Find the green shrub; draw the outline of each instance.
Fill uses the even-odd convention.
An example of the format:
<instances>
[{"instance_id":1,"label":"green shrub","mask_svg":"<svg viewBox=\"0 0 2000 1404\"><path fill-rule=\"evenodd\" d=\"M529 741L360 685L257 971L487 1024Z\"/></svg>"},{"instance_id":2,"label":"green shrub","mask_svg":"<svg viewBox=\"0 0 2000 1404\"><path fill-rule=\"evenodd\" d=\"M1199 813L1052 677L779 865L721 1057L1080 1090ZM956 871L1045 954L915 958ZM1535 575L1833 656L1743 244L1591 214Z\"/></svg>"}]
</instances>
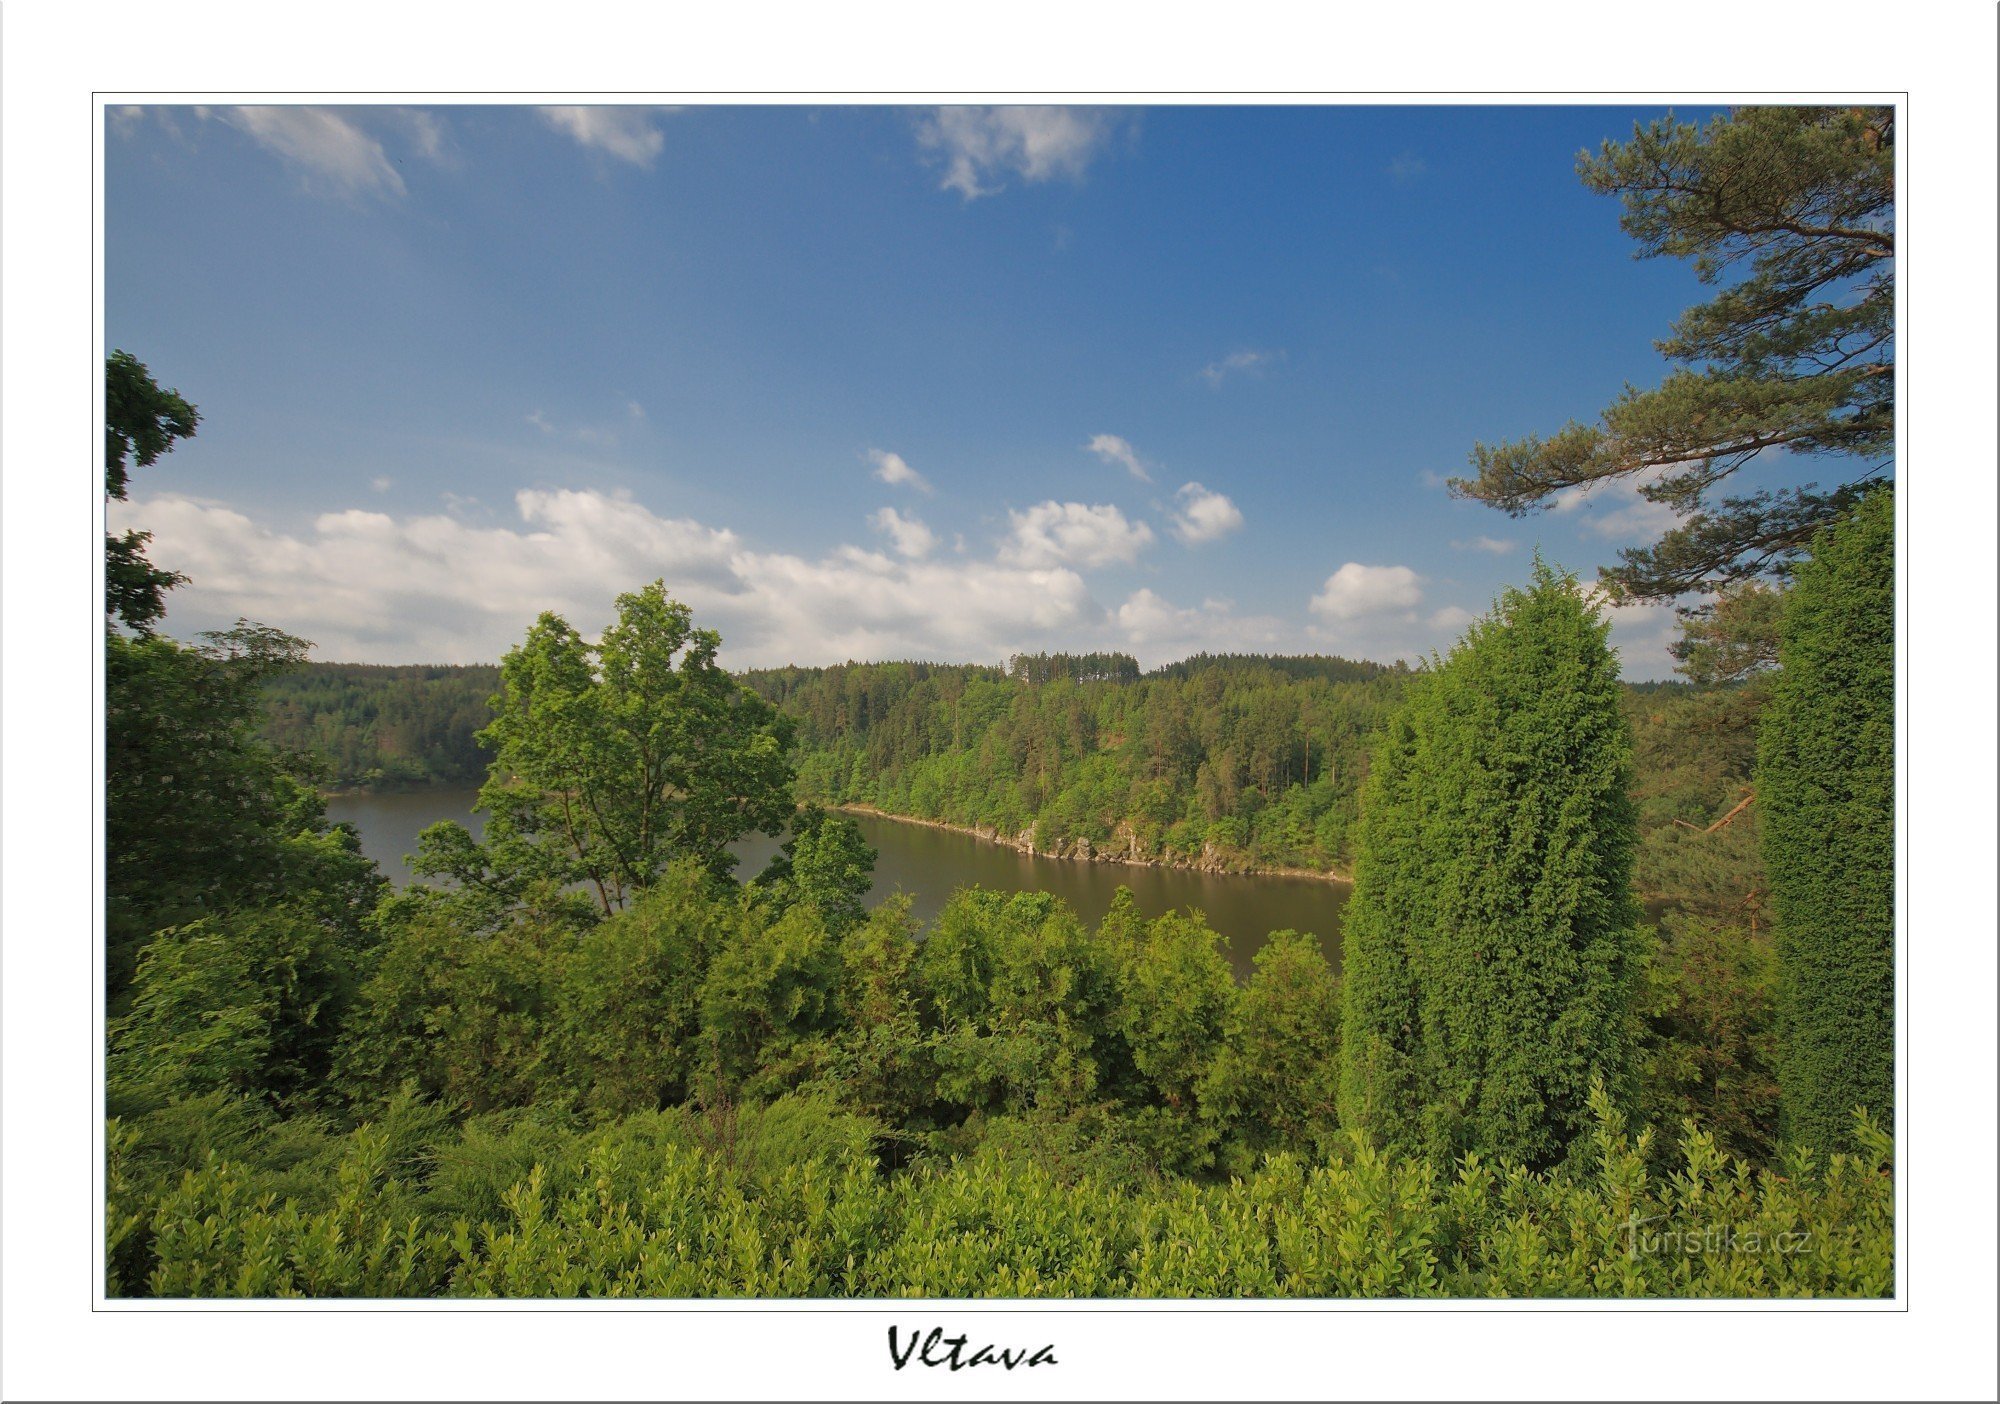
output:
<instances>
[{"instance_id":1,"label":"green shrub","mask_svg":"<svg viewBox=\"0 0 2000 1404\"><path fill-rule=\"evenodd\" d=\"M366 1126L341 1141L319 1203L275 1195L253 1170L215 1156L142 1203L129 1194L130 1132L111 1128L113 1290L164 1296L1133 1297L1882 1297L1894 1291L1894 1196L1889 1138L1861 1117L1851 1133L1859 1152L1822 1159L1794 1150L1772 1171L1727 1158L1708 1134L1686 1127L1673 1171L1654 1173L1651 1130L1630 1137L1610 1098L1594 1090L1585 1148L1565 1166L1542 1172L1469 1154L1446 1170L1367 1147L1346 1159L1274 1155L1250 1177L1220 1185L1060 1174L1037 1156L1003 1148L882 1178L868 1161L866 1126L811 1098L772 1105L731 1150L705 1146L698 1113L672 1109L577 1133L519 1123L467 1133L459 1160L440 1147L427 1189L405 1171L393 1130ZM132 1253L142 1223L151 1237Z\"/></svg>"}]
</instances>

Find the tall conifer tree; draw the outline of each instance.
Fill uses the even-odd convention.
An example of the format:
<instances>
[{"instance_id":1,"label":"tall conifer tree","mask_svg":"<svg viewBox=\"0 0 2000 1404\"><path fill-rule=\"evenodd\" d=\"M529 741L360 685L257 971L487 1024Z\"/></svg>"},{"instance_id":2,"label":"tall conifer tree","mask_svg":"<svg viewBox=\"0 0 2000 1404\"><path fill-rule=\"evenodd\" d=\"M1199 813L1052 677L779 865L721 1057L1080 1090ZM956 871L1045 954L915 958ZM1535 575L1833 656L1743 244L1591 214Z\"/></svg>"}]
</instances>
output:
<instances>
[{"instance_id":1,"label":"tall conifer tree","mask_svg":"<svg viewBox=\"0 0 2000 1404\"><path fill-rule=\"evenodd\" d=\"M1776 919L1779 977L1781 1132L1787 1139L1827 1151L1849 1147L1857 1104L1885 1125L1893 1112L1894 1038L1894 517L1890 493L1869 496L1849 519L1821 534L1793 589L1782 631L1780 667L1760 729L1761 838Z\"/></svg>"},{"instance_id":2,"label":"tall conifer tree","mask_svg":"<svg viewBox=\"0 0 2000 1404\"><path fill-rule=\"evenodd\" d=\"M1587 1097L1594 1077L1621 1091L1628 1075L1633 942L1638 914L1629 884L1637 831L1630 797L1631 749L1606 622L1570 577L1538 563L1529 589L1509 591L1452 653L1415 681L1379 747L1365 797L1356 890L1345 919L1342 1122L1378 1144L1449 1158L1470 1149L1539 1166L1560 1160L1588 1123Z\"/></svg>"}]
</instances>

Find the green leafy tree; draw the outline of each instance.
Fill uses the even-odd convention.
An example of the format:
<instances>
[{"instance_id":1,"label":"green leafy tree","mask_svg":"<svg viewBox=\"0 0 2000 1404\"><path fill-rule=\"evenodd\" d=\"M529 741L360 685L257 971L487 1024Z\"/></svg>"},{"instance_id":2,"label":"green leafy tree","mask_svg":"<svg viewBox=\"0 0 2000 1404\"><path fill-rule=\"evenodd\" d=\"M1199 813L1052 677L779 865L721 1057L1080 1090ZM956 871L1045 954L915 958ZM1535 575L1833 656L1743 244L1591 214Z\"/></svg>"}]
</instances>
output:
<instances>
[{"instance_id":1,"label":"green leafy tree","mask_svg":"<svg viewBox=\"0 0 2000 1404\"><path fill-rule=\"evenodd\" d=\"M1776 666L1786 590L1764 581L1743 580L1719 590L1706 612L1686 616L1680 637L1669 646L1684 676L1698 685L1713 686L1753 680Z\"/></svg>"},{"instance_id":2,"label":"green leafy tree","mask_svg":"<svg viewBox=\"0 0 2000 1404\"><path fill-rule=\"evenodd\" d=\"M552 1043L558 1078L584 1108L595 1115L627 1115L680 1103L694 1092L699 1068L703 984L716 953L734 940L743 920L733 903L718 900L698 870L685 863L668 868L659 882L621 912L580 934L555 986Z\"/></svg>"},{"instance_id":3,"label":"green leafy tree","mask_svg":"<svg viewBox=\"0 0 2000 1404\"><path fill-rule=\"evenodd\" d=\"M387 902L380 922L385 934L343 1029L335 1061L337 1082L350 1097L367 1106L407 1089L463 1115L531 1105L546 1087L553 1005L577 936L573 930L524 916L492 931L470 928L448 902Z\"/></svg>"},{"instance_id":4,"label":"green leafy tree","mask_svg":"<svg viewBox=\"0 0 2000 1404\"><path fill-rule=\"evenodd\" d=\"M327 1082L340 1018L352 996L358 953L343 940L341 932L302 913L278 908L207 918L162 933L147 946L139 963L130 1012L113 1021L107 1080L113 1101L142 1105L219 1091L295 1108L321 1094Z\"/></svg>"},{"instance_id":5,"label":"green leafy tree","mask_svg":"<svg viewBox=\"0 0 2000 1404\"><path fill-rule=\"evenodd\" d=\"M892 1129L891 1161L901 1160L904 1145L939 1127L946 1118L939 1109L933 1028L926 1027L917 966L918 947L907 894L896 894L877 907L860 926L847 933L840 946L841 962L834 1067L842 1101Z\"/></svg>"},{"instance_id":6,"label":"green leafy tree","mask_svg":"<svg viewBox=\"0 0 2000 1404\"><path fill-rule=\"evenodd\" d=\"M425 833L415 867L515 901L584 883L604 916L621 909L675 858L690 858L721 880L737 862L726 846L750 832L778 833L792 814L791 724L716 664L720 635L693 627L691 612L656 582L618 599L616 620L593 646L560 616L545 612L503 662L493 721L478 737L495 755L479 804L490 815L484 842L476 845L460 825L437 825Z\"/></svg>"},{"instance_id":7,"label":"green leafy tree","mask_svg":"<svg viewBox=\"0 0 2000 1404\"><path fill-rule=\"evenodd\" d=\"M772 1096L821 1069L829 1052L823 1040L837 1025L842 965L840 947L815 908L803 904L776 915L746 902L731 938L716 954L700 993L705 1070L714 1084L700 1090L732 1097L743 1091Z\"/></svg>"},{"instance_id":8,"label":"green leafy tree","mask_svg":"<svg viewBox=\"0 0 2000 1404\"><path fill-rule=\"evenodd\" d=\"M1220 1052L1204 1078L1200 1092L1204 1113L1228 1129L1236 1173L1253 1169L1261 1155L1276 1150L1315 1156L1331 1148L1338 1125L1339 1037L1341 1016L1339 983L1313 936L1292 930L1275 931L1254 957L1252 978L1226 1011Z\"/></svg>"},{"instance_id":9,"label":"green leafy tree","mask_svg":"<svg viewBox=\"0 0 2000 1404\"><path fill-rule=\"evenodd\" d=\"M194 436L199 420L199 412L176 391L160 389L144 365L129 353L118 349L107 358L105 378L106 408L106 493L112 500L127 500L130 469L151 466L179 440ZM151 533L130 530L121 536L106 535L106 610L110 617L136 633L148 634L165 613L164 593L187 578L182 574L154 567L144 552Z\"/></svg>"},{"instance_id":10,"label":"green leafy tree","mask_svg":"<svg viewBox=\"0 0 2000 1404\"><path fill-rule=\"evenodd\" d=\"M818 910L831 933L840 937L860 926L867 918L865 900L872 888L876 851L865 843L855 822L844 815L830 814L820 805L806 804L791 821L791 835L756 881L782 906L805 902Z\"/></svg>"},{"instance_id":11,"label":"green leafy tree","mask_svg":"<svg viewBox=\"0 0 2000 1404\"><path fill-rule=\"evenodd\" d=\"M231 631L207 634L192 647L159 636L107 633L105 675L106 818L106 901L109 983L115 995L129 981L140 945L157 930L227 910L295 899L312 903L321 917L356 924L374 904L383 884L349 828L329 828L309 770L257 739L262 684L271 674L295 665L309 645L277 630L240 621Z\"/></svg>"},{"instance_id":12,"label":"green leafy tree","mask_svg":"<svg viewBox=\"0 0 2000 1404\"><path fill-rule=\"evenodd\" d=\"M1893 500L1884 492L1865 502L1849 519L1823 532L1798 576L1785 622L1780 670L1760 727L1759 770L1763 811L1761 836L1776 922L1779 971L1779 1069L1784 1137L1823 1150L1847 1148L1857 1104L1885 1122L1894 1112L1894 836L1895 577Z\"/></svg>"},{"instance_id":13,"label":"green leafy tree","mask_svg":"<svg viewBox=\"0 0 2000 1404\"><path fill-rule=\"evenodd\" d=\"M1636 127L1633 139L1579 157L1579 173L1590 190L1622 197L1624 230L1639 242L1638 256L1690 258L1700 281L1712 285L1748 265L1711 300L1684 312L1658 349L1677 366L1656 389L1627 389L1594 426L1573 422L1554 436L1474 448L1475 477L1453 481L1453 491L1521 515L1546 507L1556 493L1634 475L1645 498L1671 507L1681 519L1657 544L1623 551L1621 564L1602 571L1608 586L1631 597L1664 600L1786 570L1824 525L1846 512L1891 466L1894 442L1894 113L1886 108L1764 106L1739 108L1700 127L1667 117ZM1739 470L1770 452L1851 463L1839 484L1722 495Z\"/></svg>"},{"instance_id":14,"label":"green leafy tree","mask_svg":"<svg viewBox=\"0 0 2000 1404\"><path fill-rule=\"evenodd\" d=\"M1161 1167L1184 1173L1206 1167L1212 1161L1218 1130L1214 1116L1204 1116L1203 1096L1224 1046L1225 1029L1241 998L1222 948L1224 940L1196 915L1169 913L1150 923L1140 944L1122 963L1118 1023L1143 1091L1132 1114L1132 1133Z\"/></svg>"},{"instance_id":15,"label":"green leafy tree","mask_svg":"<svg viewBox=\"0 0 2000 1404\"><path fill-rule=\"evenodd\" d=\"M971 1112L1064 1114L1088 1104L1129 1060L1120 1029L1118 959L1095 939L1067 906L1045 893L1006 894L974 888L953 895L919 949L916 975L937 1030L941 1096Z\"/></svg>"},{"instance_id":16,"label":"green leafy tree","mask_svg":"<svg viewBox=\"0 0 2000 1404\"><path fill-rule=\"evenodd\" d=\"M1588 1096L1595 1078L1623 1089L1629 1072L1637 907L1630 889L1636 830L1630 796L1631 746L1605 620L1572 579L1538 563L1529 589L1508 591L1450 655L1412 683L1402 716L1383 739L1368 790L1355 892L1345 914L1342 1122L1369 1140L1453 1159L1469 1149L1538 1166L1561 1161L1589 1124Z\"/></svg>"}]
</instances>

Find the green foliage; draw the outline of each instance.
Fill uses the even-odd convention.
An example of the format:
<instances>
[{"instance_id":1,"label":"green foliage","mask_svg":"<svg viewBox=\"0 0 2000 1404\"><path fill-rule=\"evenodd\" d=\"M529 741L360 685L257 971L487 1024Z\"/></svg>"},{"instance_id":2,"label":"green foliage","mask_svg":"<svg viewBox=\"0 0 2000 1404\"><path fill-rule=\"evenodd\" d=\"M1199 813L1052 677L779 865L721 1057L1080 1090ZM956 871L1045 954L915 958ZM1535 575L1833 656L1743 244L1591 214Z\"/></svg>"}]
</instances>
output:
<instances>
[{"instance_id":1,"label":"green foliage","mask_svg":"<svg viewBox=\"0 0 2000 1404\"><path fill-rule=\"evenodd\" d=\"M827 804L857 804L976 829L1014 842L1029 833L1038 852L1227 868L1294 866L1325 870L1347 860L1369 739L1396 698L1404 672L1333 658L1197 657L1142 677L1107 655L1024 657L1010 675L984 668L897 663L750 672L744 681L797 720L801 745L798 787L801 797Z\"/></svg>"},{"instance_id":2,"label":"green foliage","mask_svg":"<svg viewBox=\"0 0 2000 1404\"><path fill-rule=\"evenodd\" d=\"M696 1042L701 1026L704 983L714 956L735 938L741 919L733 906L717 899L702 876L686 863L670 869L644 898L580 936L555 985L553 1042L559 1084L593 1115L621 1116L677 1104L693 1094L698 1068Z\"/></svg>"},{"instance_id":3,"label":"green foliage","mask_svg":"<svg viewBox=\"0 0 2000 1404\"><path fill-rule=\"evenodd\" d=\"M707 1068L730 1096L746 1088L776 1092L817 1065L819 1035L830 1032L837 1019L836 992L842 972L838 942L814 908L799 905L773 917L747 906L732 938L717 952L701 991L701 1037Z\"/></svg>"},{"instance_id":4,"label":"green foliage","mask_svg":"<svg viewBox=\"0 0 2000 1404\"><path fill-rule=\"evenodd\" d=\"M264 688L266 716L261 735L280 749L311 752L326 761L328 783L336 787L387 790L439 785L474 787L486 777L488 758L475 738L493 718L489 700L499 686L499 670L493 666L384 666L310 662L268 680Z\"/></svg>"},{"instance_id":5,"label":"green foliage","mask_svg":"<svg viewBox=\"0 0 2000 1404\"><path fill-rule=\"evenodd\" d=\"M1886 1120L1894 1114L1895 577L1893 499L1884 491L1816 539L1811 560L1800 569L1785 620L1779 673L1760 729L1759 770L1763 807L1762 840L1777 927L1783 1128L1786 1140L1825 1149L1845 1147L1856 1105Z\"/></svg>"},{"instance_id":6,"label":"green foliage","mask_svg":"<svg viewBox=\"0 0 2000 1404\"><path fill-rule=\"evenodd\" d=\"M141 362L124 350L116 350L107 358L105 374L106 416L106 495L113 500L127 500L131 467L150 467L179 440L193 437L199 422L199 412L175 391L161 389ZM106 608L108 617L139 635L148 634L165 613L164 593L187 579L182 573L156 568L144 553L151 534L130 530L121 536L106 536Z\"/></svg>"},{"instance_id":7,"label":"green foliage","mask_svg":"<svg viewBox=\"0 0 2000 1404\"><path fill-rule=\"evenodd\" d=\"M1634 798L1640 834L1633 878L1638 891L1647 901L1757 929L1764 923L1768 882L1757 839L1755 769L1757 721L1768 693L1768 679L1710 690L1679 685L1626 693L1626 712L1634 734Z\"/></svg>"},{"instance_id":8,"label":"green foliage","mask_svg":"<svg viewBox=\"0 0 2000 1404\"><path fill-rule=\"evenodd\" d=\"M833 935L842 935L860 925L868 917L864 901L872 887L876 851L862 840L858 826L846 816L830 815L818 805L807 804L791 820L791 835L756 881L781 908L800 902L815 908Z\"/></svg>"},{"instance_id":9,"label":"green foliage","mask_svg":"<svg viewBox=\"0 0 2000 1404\"><path fill-rule=\"evenodd\" d=\"M1726 587L1716 594L1706 612L1685 619L1681 635L1668 649L1677 661L1678 670L1698 685L1713 686L1742 682L1776 667L1786 592L1762 580L1745 580Z\"/></svg>"},{"instance_id":10,"label":"green foliage","mask_svg":"<svg viewBox=\"0 0 2000 1404\"><path fill-rule=\"evenodd\" d=\"M1637 911L1629 889L1636 832L1630 797L1630 745L1604 620L1570 579L1539 564L1529 590L1510 590L1451 655L1411 685L1403 714L1384 736L1364 804L1364 837L1354 896L1344 916L1343 1123L1388 1148L1425 1151L1442 1162L1471 1150L1543 1166L1562 1159L1587 1125L1586 1097L1594 1077L1623 1088L1630 1061L1630 1017Z\"/></svg>"},{"instance_id":11,"label":"green foliage","mask_svg":"<svg viewBox=\"0 0 2000 1404\"><path fill-rule=\"evenodd\" d=\"M1181 1174L1207 1167L1214 1151L1215 1117L1205 1116L1200 1092L1213 1074L1239 995L1219 937L1197 918L1171 912L1151 923L1142 941L1122 965L1116 1021L1143 1090L1130 1098L1141 1102L1136 1131L1160 1168Z\"/></svg>"},{"instance_id":12,"label":"green foliage","mask_svg":"<svg viewBox=\"0 0 2000 1404\"><path fill-rule=\"evenodd\" d=\"M363 1127L335 1146L328 1191L313 1203L275 1193L267 1172L245 1162L211 1157L149 1203L120 1200L115 1211L145 1221L144 1276L121 1284L151 1296L848 1297L968 1298L1187 1297L1882 1297L1893 1291L1894 1201L1887 1136L1860 1121L1855 1155L1792 1157L1778 1173L1727 1160L1704 1133L1688 1130L1671 1174L1649 1172L1650 1131L1633 1140L1600 1095L1586 1164L1543 1173L1469 1156L1448 1170L1371 1151L1309 1163L1287 1154L1226 1185L1115 1186L1088 1174L1066 1180L1029 1158L1001 1155L925 1165L885 1181L861 1157L865 1129L820 1103L790 1099L764 1110L754 1165L702 1144L698 1121L685 1112L650 1113L582 1134L526 1126L470 1129L410 1163L382 1127ZM130 1131L113 1128L113 1185L124 1183Z\"/></svg>"},{"instance_id":13,"label":"green foliage","mask_svg":"<svg viewBox=\"0 0 2000 1404\"><path fill-rule=\"evenodd\" d=\"M114 997L128 984L140 949L156 930L215 914L292 899L354 929L379 897L382 883L351 830L327 826L322 805L298 763L255 739L260 686L271 674L296 664L307 645L275 630L240 622L232 631L208 634L194 647L158 637L106 636L105 684L107 966Z\"/></svg>"},{"instance_id":14,"label":"green foliage","mask_svg":"<svg viewBox=\"0 0 2000 1404\"><path fill-rule=\"evenodd\" d=\"M1775 1163L1779 1099L1776 1077L1776 959L1768 931L1761 936L1706 917L1670 914L1642 980L1641 1009L1646 1027L1641 1049L1640 1114L1648 1125L1675 1126L1691 1120L1705 1128L1727 1153L1761 1165Z\"/></svg>"},{"instance_id":15,"label":"green foliage","mask_svg":"<svg viewBox=\"0 0 2000 1404\"><path fill-rule=\"evenodd\" d=\"M886 1152L891 1163L901 1164L905 1147L938 1126L935 1030L925 1022L923 992L917 976L918 949L907 897L898 896L879 905L862 926L849 931L841 941L836 1020L828 1071L843 1103L881 1123L896 1139Z\"/></svg>"},{"instance_id":16,"label":"green foliage","mask_svg":"<svg viewBox=\"0 0 2000 1404\"><path fill-rule=\"evenodd\" d=\"M208 918L157 934L140 959L129 1012L111 1023L107 1079L112 1103L154 1104L213 1091L263 1098L281 1106L308 1102L328 1079L338 1021L352 996L357 955L340 931L303 914L279 908Z\"/></svg>"},{"instance_id":17,"label":"green foliage","mask_svg":"<svg viewBox=\"0 0 2000 1404\"><path fill-rule=\"evenodd\" d=\"M1231 1001L1217 1057L1205 1075L1198 1094L1206 1117L1234 1130L1226 1150L1233 1172L1244 1175L1266 1153L1287 1152L1314 1157L1333 1146L1338 1128L1339 1039L1341 1012L1339 983L1313 936L1291 930L1275 932L1253 958L1254 972L1240 996Z\"/></svg>"},{"instance_id":18,"label":"green foliage","mask_svg":"<svg viewBox=\"0 0 2000 1404\"><path fill-rule=\"evenodd\" d=\"M1334 979L1309 938L1282 932L1262 954L1248 990L1231 985L1213 934L1188 915L1146 923L1124 901L1093 935L1050 897L962 892L929 940L914 944L902 904L887 905L836 941L807 905L779 914L680 864L621 914L588 928L463 930L453 901L397 898L375 918L384 940L342 1046L369 1121L355 1130L228 1090L235 1065L161 1089L107 1126L107 1278L114 1294L165 1296L849 1297L1622 1296L1881 1296L1893 1288L1893 1199L1887 1138L1860 1122L1858 1155L1790 1154L1767 1171L1727 1159L1713 1136L1688 1128L1677 1160L1626 1134L1610 1098L1593 1089L1578 1153L1549 1171L1471 1155L1449 1163L1344 1143L1331 1126ZM174 932L150 956L128 1039L171 1059L206 1004L236 1010L250 963L213 938L195 942L211 962L189 963ZM1661 1037L1732 1019L1694 932L1679 963L1682 1003L1654 1002ZM198 970L208 983L157 1000L155 970ZM1190 1175L1218 1145L1229 1153L1230 1179ZM217 1065L210 1042L195 1036L184 1058L196 1070ZM705 1060L692 1100L664 1106Z\"/></svg>"},{"instance_id":19,"label":"green foliage","mask_svg":"<svg viewBox=\"0 0 2000 1404\"><path fill-rule=\"evenodd\" d=\"M529 1104L542 1084L554 994L577 939L575 932L524 916L491 931L468 928L448 902L398 902L385 907L384 936L373 968L344 1027L337 1058L339 1083L365 1105L407 1088L462 1115Z\"/></svg>"},{"instance_id":20,"label":"green foliage","mask_svg":"<svg viewBox=\"0 0 2000 1404\"><path fill-rule=\"evenodd\" d=\"M1636 128L1632 139L1580 157L1579 173L1589 189L1622 197L1622 227L1638 242L1640 256L1690 258L1701 281L1712 285L1738 264L1749 268L1711 300L1684 313L1658 349L1678 366L1656 390L1627 389L1593 427L1573 422L1555 436L1474 448L1475 479L1453 481L1454 491L1520 515L1546 507L1557 492L1631 474L1648 500L1669 505L1682 520L1654 546L1623 551L1623 563L1602 573L1614 590L1661 600L1692 591L1712 592L1790 565L1821 528L1851 507L1889 463L1894 446L1894 114L1890 108L1741 107L1700 127L1667 117ZM1856 476L1830 490L1807 487L1718 497L1728 478L1770 449L1859 460Z\"/></svg>"},{"instance_id":21,"label":"green foliage","mask_svg":"<svg viewBox=\"0 0 2000 1404\"><path fill-rule=\"evenodd\" d=\"M737 684L715 662L720 636L693 627L691 613L655 583L617 600L617 617L593 647L561 617L545 612L503 662L493 721L478 737L495 755L479 804L490 816L483 845L444 828L419 856L417 870L518 897L584 883L608 916L653 882L673 858L690 858L720 880L736 862L726 845L752 831L777 833L791 814L790 726L763 700Z\"/></svg>"}]
</instances>

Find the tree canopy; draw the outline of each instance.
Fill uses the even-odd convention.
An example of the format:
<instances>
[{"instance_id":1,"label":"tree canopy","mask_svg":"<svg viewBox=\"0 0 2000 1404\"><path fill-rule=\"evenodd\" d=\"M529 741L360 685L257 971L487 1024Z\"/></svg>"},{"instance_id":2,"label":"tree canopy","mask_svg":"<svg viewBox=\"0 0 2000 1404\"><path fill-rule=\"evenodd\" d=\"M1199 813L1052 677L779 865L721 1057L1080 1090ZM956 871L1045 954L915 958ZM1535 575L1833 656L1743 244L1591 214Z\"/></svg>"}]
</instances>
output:
<instances>
[{"instance_id":1,"label":"tree canopy","mask_svg":"<svg viewBox=\"0 0 2000 1404\"><path fill-rule=\"evenodd\" d=\"M1848 1148L1857 1104L1885 1123L1893 1113L1894 1055L1895 737L1894 500L1885 492L1821 535L1793 590L1783 629L1782 662L1760 730L1759 773L1764 807L1761 837L1777 922L1781 1121L1785 1137L1824 1150Z\"/></svg>"},{"instance_id":2,"label":"tree canopy","mask_svg":"<svg viewBox=\"0 0 2000 1404\"><path fill-rule=\"evenodd\" d=\"M415 867L508 898L584 884L603 916L616 912L678 856L692 859L720 879L737 861L726 846L750 832L779 833L792 815L791 722L716 664L720 635L693 626L691 611L657 582L617 599L615 622L591 645L562 617L546 611L503 661L493 721L478 738L495 756L479 802L490 816L483 844L454 823L432 826Z\"/></svg>"},{"instance_id":3,"label":"tree canopy","mask_svg":"<svg viewBox=\"0 0 2000 1404\"><path fill-rule=\"evenodd\" d=\"M1640 244L1636 256L1692 259L1697 278L1711 286L1744 269L1713 298L1684 312L1657 349L1676 366L1656 389L1627 388L1593 426L1573 421L1555 435L1474 447L1475 477L1453 480L1452 491L1520 516L1547 507L1556 494L1618 478L1634 480L1646 499L1670 506L1681 520L1653 545L1628 549L1602 577L1621 596L1657 600L1719 592L1747 579L1784 574L1822 527L1842 514L1892 468L1894 439L1895 130L1892 108L1742 107L1700 126L1667 116L1579 158L1579 174L1588 188L1623 200L1621 227ZM1842 461L1839 482L1724 494L1741 469L1770 451Z\"/></svg>"},{"instance_id":4,"label":"tree canopy","mask_svg":"<svg viewBox=\"0 0 2000 1404\"><path fill-rule=\"evenodd\" d=\"M1629 1016L1638 910L1630 889L1637 828L1631 798L1631 749L1606 622L1571 579L1538 563L1531 588L1510 591L1431 672L1418 676L1379 745L1366 790L1354 896L1345 913L1341 1122L1378 1144L1449 1160L1469 1150L1541 1166L1560 1161L1587 1127L1594 1079L1621 1093L1630 1058Z\"/></svg>"},{"instance_id":5,"label":"tree canopy","mask_svg":"<svg viewBox=\"0 0 2000 1404\"><path fill-rule=\"evenodd\" d=\"M126 500L131 467L150 467L179 440L194 436L200 413L176 391L160 389L142 363L129 353L118 349L107 358L105 380L106 404L105 491L112 500ZM144 553L151 533L129 530L121 536L106 535L106 614L136 633L146 633L165 615L164 593L186 579L183 574L155 567Z\"/></svg>"}]
</instances>

